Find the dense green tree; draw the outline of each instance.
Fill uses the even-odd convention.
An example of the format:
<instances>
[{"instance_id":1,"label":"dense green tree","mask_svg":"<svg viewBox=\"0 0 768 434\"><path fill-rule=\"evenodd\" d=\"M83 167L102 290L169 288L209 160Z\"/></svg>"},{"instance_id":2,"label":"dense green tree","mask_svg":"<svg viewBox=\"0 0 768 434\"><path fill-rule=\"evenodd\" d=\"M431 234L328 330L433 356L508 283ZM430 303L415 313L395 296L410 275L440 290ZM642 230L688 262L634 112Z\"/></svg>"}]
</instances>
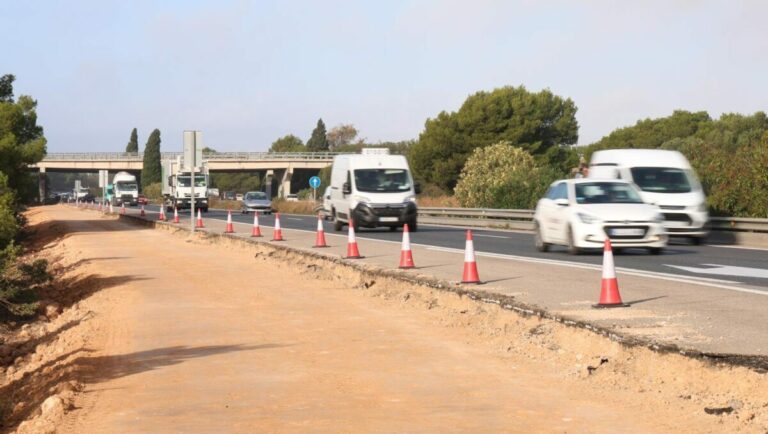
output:
<instances>
[{"instance_id":1,"label":"dense green tree","mask_svg":"<svg viewBox=\"0 0 768 434\"><path fill-rule=\"evenodd\" d=\"M331 129L326 135L330 150L336 150L337 148L352 145L359 133L357 129L351 124L341 124ZM360 143L363 143L361 139Z\"/></svg>"},{"instance_id":2,"label":"dense green tree","mask_svg":"<svg viewBox=\"0 0 768 434\"><path fill-rule=\"evenodd\" d=\"M46 154L46 140L43 135L43 128L37 125L36 101L29 96L23 95L14 101L12 84L14 80L14 75L5 75L0 80L0 171L7 176L7 188L11 189L14 193L16 200L24 201L31 200L36 192L36 188L30 188L31 177L27 175L27 165L39 162ZM28 196L30 192L34 192L32 196Z\"/></svg>"},{"instance_id":3,"label":"dense green tree","mask_svg":"<svg viewBox=\"0 0 768 434\"><path fill-rule=\"evenodd\" d=\"M319 119L315 128L312 132L312 134L306 145L308 152L321 152L329 150L329 145L326 133L326 127L322 119Z\"/></svg>"},{"instance_id":4,"label":"dense green tree","mask_svg":"<svg viewBox=\"0 0 768 434\"><path fill-rule=\"evenodd\" d=\"M161 182L161 154L160 150L161 140L161 134L159 129L154 129L150 135L144 149L143 163L143 167L141 175L141 182L142 188L144 188L151 184Z\"/></svg>"},{"instance_id":5,"label":"dense green tree","mask_svg":"<svg viewBox=\"0 0 768 434\"><path fill-rule=\"evenodd\" d=\"M573 101L556 95L550 91L530 92L522 86L514 87L507 86L488 92L482 91L468 97L457 112L441 112L435 119L428 119L418 141L409 151L409 159L416 175L422 179L446 189L453 189L466 160L475 149L503 141L534 154L543 154L553 146L569 146L575 144L578 138L578 126L575 116L577 109Z\"/></svg>"},{"instance_id":6,"label":"dense green tree","mask_svg":"<svg viewBox=\"0 0 768 434\"><path fill-rule=\"evenodd\" d=\"M299 137L290 134L280 138L273 142L268 152L276 153L289 152L306 152L307 149L303 142Z\"/></svg>"},{"instance_id":7,"label":"dense green tree","mask_svg":"<svg viewBox=\"0 0 768 434\"><path fill-rule=\"evenodd\" d=\"M218 152L218 151L212 148L206 146L206 147L203 148L202 152L204 155L209 154L217 154Z\"/></svg>"},{"instance_id":8,"label":"dense green tree","mask_svg":"<svg viewBox=\"0 0 768 434\"><path fill-rule=\"evenodd\" d=\"M126 153L138 153L139 151L138 143L137 130L136 128L133 128L131 133L129 142L126 146Z\"/></svg>"},{"instance_id":9,"label":"dense green tree","mask_svg":"<svg viewBox=\"0 0 768 434\"><path fill-rule=\"evenodd\" d=\"M218 188L220 193L227 191L233 191L243 193L250 191L261 191L262 187L262 175L256 172L252 173L246 172L235 172L231 173L227 172L215 172L211 174L211 183L212 187Z\"/></svg>"}]
</instances>

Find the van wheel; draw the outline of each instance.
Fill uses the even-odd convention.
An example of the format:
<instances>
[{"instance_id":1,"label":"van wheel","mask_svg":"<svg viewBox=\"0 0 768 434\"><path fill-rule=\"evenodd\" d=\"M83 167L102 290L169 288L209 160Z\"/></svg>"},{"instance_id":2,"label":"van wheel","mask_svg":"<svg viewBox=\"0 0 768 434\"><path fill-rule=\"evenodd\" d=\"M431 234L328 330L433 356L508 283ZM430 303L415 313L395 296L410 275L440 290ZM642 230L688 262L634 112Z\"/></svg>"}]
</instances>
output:
<instances>
[{"instance_id":1,"label":"van wheel","mask_svg":"<svg viewBox=\"0 0 768 434\"><path fill-rule=\"evenodd\" d=\"M397 231L398 227L396 226L390 226L389 229L392 233L393 232Z\"/></svg>"},{"instance_id":2,"label":"van wheel","mask_svg":"<svg viewBox=\"0 0 768 434\"><path fill-rule=\"evenodd\" d=\"M578 255L582 252L580 248L576 246L572 229L569 225L567 233L567 248L568 252L572 255Z\"/></svg>"},{"instance_id":3,"label":"van wheel","mask_svg":"<svg viewBox=\"0 0 768 434\"><path fill-rule=\"evenodd\" d=\"M343 222L341 222L338 218L334 210L333 215L334 230L338 232L342 230L343 228Z\"/></svg>"},{"instance_id":4,"label":"van wheel","mask_svg":"<svg viewBox=\"0 0 768 434\"><path fill-rule=\"evenodd\" d=\"M409 227L409 232L417 232L418 230L418 225L416 220L414 220L408 223Z\"/></svg>"},{"instance_id":5,"label":"van wheel","mask_svg":"<svg viewBox=\"0 0 768 434\"><path fill-rule=\"evenodd\" d=\"M538 222L534 222L535 244L536 249L540 252L547 252L549 249L549 244L543 241L543 237L541 233L541 229Z\"/></svg>"},{"instance_id":6,"label":"van wheel","mask_svg":"<svg viewBox=\"0 0 768 434\"><path fill-rule=\"evenodd\" d=\"M661 248L650 248L649 251L652 255L660 255L663 251L663 249Z\"/></svg>"}]
</instances>

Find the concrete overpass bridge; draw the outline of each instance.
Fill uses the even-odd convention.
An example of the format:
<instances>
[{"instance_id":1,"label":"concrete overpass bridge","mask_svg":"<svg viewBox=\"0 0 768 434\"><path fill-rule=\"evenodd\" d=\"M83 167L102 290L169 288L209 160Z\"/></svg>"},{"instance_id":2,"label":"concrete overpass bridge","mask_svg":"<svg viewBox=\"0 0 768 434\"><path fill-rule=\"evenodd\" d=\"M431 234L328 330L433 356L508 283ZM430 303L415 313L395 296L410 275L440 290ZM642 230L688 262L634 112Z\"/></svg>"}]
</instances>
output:
<instances>
[{"instance_id":1,"label":"concrete overpass bridge","mask_svg":"<svg viewBox=\"0 0 768 434\"><path fill-rule=\"evenodd\" d=\"M272 181L278 181L278 196L283 197L291 192L291 181L295 172L307 170L317 171L331 164L334 156L340 154L331 152L299 153L236 152L220 152L203 155L203 159L207 161L210 172L264 172L268 192L272 191ZM45 197L45 172L96 172L107 169L111 174L120 171L141 172L143 165L143 153L51 153L37 164L29 166L31 170L38 170L40 174L40 189L41 197ZM170 159L174 160L183 153L161 153L161 160Z\"/></svg>"}]
</instances>

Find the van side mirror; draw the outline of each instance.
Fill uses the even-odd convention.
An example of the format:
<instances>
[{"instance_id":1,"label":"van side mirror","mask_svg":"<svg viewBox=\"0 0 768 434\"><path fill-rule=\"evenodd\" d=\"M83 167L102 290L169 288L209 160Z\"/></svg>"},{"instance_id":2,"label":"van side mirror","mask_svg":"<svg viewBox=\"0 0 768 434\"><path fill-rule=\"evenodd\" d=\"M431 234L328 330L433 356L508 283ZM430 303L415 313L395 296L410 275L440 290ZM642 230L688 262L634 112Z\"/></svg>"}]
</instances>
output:
<instances>
[{"instance_id":1,"label":"van side mirror","mask_svg":"<svg viewBox=\"0 0 768 434\"><path fill-rule=\"evenodd\" d=\"M569 206L569 202L568 199L562 198L558 198L560 199L556 199L555 202L556 205L566 207L564 206Z\"/></svg>"},{"instance_id":2,"label":"van side mirror","mask_svg":"<svg viewBox=\"0 0 768 434\"><path fill-rule=\"evenodd\" d=\"M415 194L420 194L422 190L421 188L421 184L418 182L417 181L414 185L414 190Z\"/></svg>"},{"instance_id":3,"label":"van side mirror","mask_svg":"<svg viewBox=\"0 0 768 434\"><path fill-rule=\"evenodd\" d=\"M342 193L345 194L351 194L351 187L349 183L348 182L344 182L342 186Z\"/></svg>"}]
</instances>

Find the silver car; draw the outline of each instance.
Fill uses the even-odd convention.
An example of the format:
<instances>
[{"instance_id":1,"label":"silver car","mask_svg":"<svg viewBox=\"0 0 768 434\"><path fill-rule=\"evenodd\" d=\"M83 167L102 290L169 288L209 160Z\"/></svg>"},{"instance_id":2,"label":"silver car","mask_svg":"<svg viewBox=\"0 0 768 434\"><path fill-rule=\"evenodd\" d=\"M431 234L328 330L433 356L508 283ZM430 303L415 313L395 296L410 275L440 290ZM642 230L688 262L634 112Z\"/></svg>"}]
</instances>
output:
<instances>
[{"instance_id":1,"label":"silver car","mask_svg":"<svg viewBox=\"0 0 768 434\"><path fill-rule=\"evenodd\" d=\"M258 191L252 191L245 194L242 201L243 205L242 212L244 214L255 211L260 211L264 214L272 214L272 202L267 198L266 193Z\"/></svg>"}]
</instances>

